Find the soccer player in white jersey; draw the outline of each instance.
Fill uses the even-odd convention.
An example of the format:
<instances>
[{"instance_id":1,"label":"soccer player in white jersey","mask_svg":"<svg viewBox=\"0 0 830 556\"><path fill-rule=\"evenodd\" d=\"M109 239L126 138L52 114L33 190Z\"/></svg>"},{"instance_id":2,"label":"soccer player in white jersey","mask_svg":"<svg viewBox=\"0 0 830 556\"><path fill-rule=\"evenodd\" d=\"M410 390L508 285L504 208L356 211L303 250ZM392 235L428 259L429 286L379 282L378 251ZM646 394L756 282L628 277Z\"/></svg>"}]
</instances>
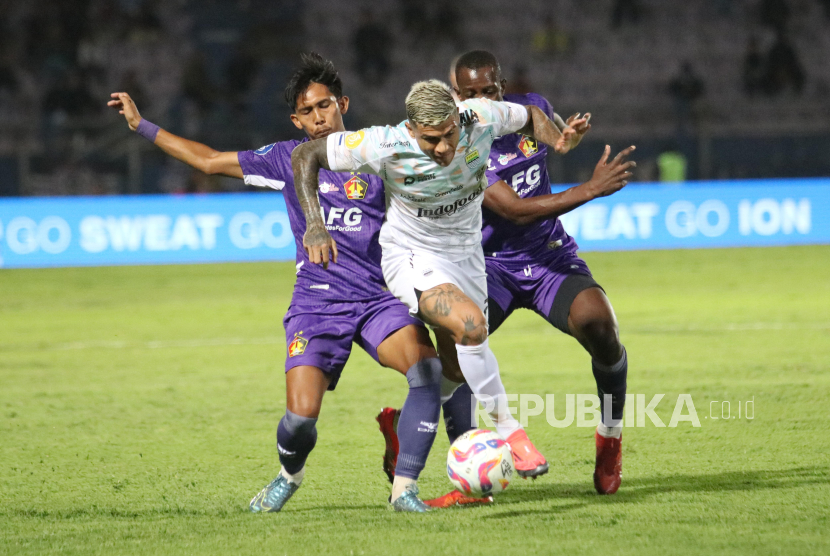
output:
<instances>
[{"instance_id":1,"label":"soccer player in white jersey","mask_svg":"<svg viewBox=\"0 0 830 556\"><path fill-rule=\"evenodd\" d=\"M312 262L325 265L337 261L337 247L321 219L317 191L317 175L320 168L376 174L383 179L389 201L387 218L380 232L383 274L390 291L436 331L437 336L455 343L459 368L474 394L490 411L499 433L510 442L519 475L535 477L548 471L548 465L506 406L506 393L499 375L498 363L488 345L486 276L481 241L481 202L487 183L485 175L490 148L497 137L516 132L526 134L564 154L575 146L581 136L570 126L561 132L539 108L477 98L456 104L449 87L438 80L415 83L406 99L407 120L395 127L372 127L353 133L334 133L324 140L311 141L296 148L292 155L296 189L308 223L303 243ZM460 382L459 377L445 377L442 387L442 399L448 399Z\"/></svg>"}]
</instances>

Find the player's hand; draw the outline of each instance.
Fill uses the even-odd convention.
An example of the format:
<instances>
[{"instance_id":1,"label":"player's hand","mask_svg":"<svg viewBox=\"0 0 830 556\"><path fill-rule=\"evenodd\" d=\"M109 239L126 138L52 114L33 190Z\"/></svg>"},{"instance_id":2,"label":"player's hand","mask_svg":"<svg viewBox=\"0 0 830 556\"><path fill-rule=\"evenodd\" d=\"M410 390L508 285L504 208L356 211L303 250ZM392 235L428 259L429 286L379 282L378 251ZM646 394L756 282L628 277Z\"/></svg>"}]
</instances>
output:
<instances>
[{"instance_id":1,"label":"player's hand","mask_svg":"<svg viewBox=\"0 0 830 556\"><path fill-rule=\"evenodd\" d=\"M606 145L604 153L594 170L592 178L582 186L586 189L591 199L610 195L622 189L627 183L632 174L630 170L636 167L636 162L627 160L628 156L635 150L636 146L631 146L618 153L609 163L608 159L611 153L611 147Z\"/></svg>"},{"instance_id":2,"label":"player's hand","mask_svg":"<svg viewBox=\"0 0 830 556\"><path fill-rule=\"evenodd\" d=\"M582 138L591 128L590 122L591 114L587 113L583 115L577 113L569 117L566 121L566 126L561 132L561 136L554 146L554 150L559 154L564 154L577 147Z\"/></svg>"},{"instance_id":3,"label":"player's hand","mask_svg":"<svg viewBox=\"0 0 830 556\"><path fill-rule=\"evenodd\" d=\"M107 103L107 105L119 111L119 114L124 115L129 127L132 131L136 130L141 120L142 119L134 102L128 94L124 92L111 93L112 100Z\"/></svg>"},{"instance_id":4,"label":"player's hand","mask_svg":"<svg viewBox=\"0 0 830 556\"><path fill-rule=\"evenodd\" d=\"M338 252L335 242L323 225L312 225L307 228L303 238L303 245L311 262L315 264L321 264L327 270L330 261L337 263Z\"/></svg>"}]
</instances>

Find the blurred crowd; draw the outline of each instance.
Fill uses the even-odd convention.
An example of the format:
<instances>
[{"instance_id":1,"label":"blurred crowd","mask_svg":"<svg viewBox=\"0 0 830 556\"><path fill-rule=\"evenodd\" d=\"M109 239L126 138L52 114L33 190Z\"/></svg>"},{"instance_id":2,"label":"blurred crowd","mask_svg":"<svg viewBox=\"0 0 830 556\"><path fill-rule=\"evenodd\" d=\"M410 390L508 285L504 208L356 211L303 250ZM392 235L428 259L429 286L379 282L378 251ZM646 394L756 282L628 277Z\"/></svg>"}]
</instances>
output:
<instances>
[{"instance_id":1,"label":"blurred crowd","mask_svg":"<svg viewBox=\"0 0 830 556\"><path fill-rule=\"evenodd\" d=\"M299 51L314 42L306 12L310 5L300 1L244 0L0 0L0 194L104 194L130 191L161 192L225 190L239 185L195 174L142 145L139 155L120 121L105 109L111 91L128 91L144 115L171 130L219 148L248 148L283 136L296 136L281 98L282 85ZM481 38L470 31L475 23L470 5L436 0L402 0L379 9L369 2L354 5L345 51L322 53L336 58L346 74L356 76L368 91L399 103L398 90L388 83L392 76L405 83L423 75L408 75L400 56L442 47L454 52L481 45ZM734 64L735 86L746 99L803 95L813 79L793 38L793 12L807 3L820 4L830 34L830 0L705 0L713 18L741 18L749 6L760 31L748 38L742 66ZM552 5L549 10L540 4L532 28L526 29L524 43L515 45L522 56L505 56L509 92L527 92L547 85L536 81L546 64L569 59L594 40ZM694 135L701 112L698 106L712 94L714 77L696 59L678 60L675 72L655 93L674 102L677 136ZM631 30L648 34L655 3L644 0L606 0L606 31L623 35ZM354 112L352 126L374 121L366 110Z\"/></svg>"}]
</instances>

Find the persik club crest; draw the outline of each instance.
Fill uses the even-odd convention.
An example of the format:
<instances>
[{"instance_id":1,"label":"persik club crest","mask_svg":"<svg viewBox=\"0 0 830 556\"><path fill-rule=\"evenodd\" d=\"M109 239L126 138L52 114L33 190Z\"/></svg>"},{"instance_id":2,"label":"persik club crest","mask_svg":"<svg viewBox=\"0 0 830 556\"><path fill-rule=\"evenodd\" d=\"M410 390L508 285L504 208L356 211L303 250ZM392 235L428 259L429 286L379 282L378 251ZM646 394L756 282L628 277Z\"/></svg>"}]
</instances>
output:
<instances>
[{"instance_id":1,"label":"persik club crest","mask_svg":"<svg viewBox=\"0 0 830 556\"><path fill-rule=\"evenodd\" d=\"M294 339L289 343L287 350L288 350L288 356L292 357L303 354L308 343L308 340L307 340L301 336L303 332L295 333Z\"/></svg>"},{"instance_id":2,"label":"persik club crest","mask_svg":"<svg viewBox=\"0 0 830 556\"><path fill-rule=\"evenodd\" d=\"M527 159L532 155L538 152L538 146L536 140L527 136L523 136L519 143L518 147L522 152Z\"/></svg>"},{"instance_id":3,"label":"persik club crest","mask_svg":"<svg viewBox=\"0 0 830 556\"><path fill-rule=\"evenodd\" d=\"M365 198L368 188L368 183L355 174L354 176L342 185L348 199L353 200L361 200Z\"/></svg>"}]
</instances>

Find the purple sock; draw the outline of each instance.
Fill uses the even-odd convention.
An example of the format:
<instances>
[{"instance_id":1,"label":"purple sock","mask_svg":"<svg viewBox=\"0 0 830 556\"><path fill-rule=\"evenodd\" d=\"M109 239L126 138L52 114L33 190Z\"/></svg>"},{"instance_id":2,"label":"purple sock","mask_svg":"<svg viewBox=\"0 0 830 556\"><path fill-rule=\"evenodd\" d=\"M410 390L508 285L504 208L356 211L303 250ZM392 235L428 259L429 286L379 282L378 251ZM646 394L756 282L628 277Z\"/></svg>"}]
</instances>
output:
<instances>
[{"instance_id":1,"label":"purple sock","mask_svg":"<svg viewBox=\"0 0 830 556\"><path fill-rule=\"evenodd\" d=\"M280 421L277 431L277 445L280 462L288 473L293 475L300 471L304 466L308 456L315 446L317 438L316 423L318 419L303 417L286 410L286 414Z\"/></svg>"},{"instance_id":2,"label":"purple sock","mask_svg":"<svg viewBox=\"0 0 830 556\"><path fill-rule=\"evenodd\" d=\"M592 360L592 369L596 381L601 407L602 422L607 426L616 426L616 422L622 420L623 416L627 385L627 372L628 364L626 351L623 347L623 354L619 362L609 367ZM610 411L610 423L606 411L605 395L610 393L612 400Z\"/></svg>"},{"instance_id":3,"label":"purple sock","mask_svg":"<svg viewBox=\"0 0 830 556\"><path fill-rule=\"evenodd\" d=\"M442 405L446 430L450 443L454 442L457 438L466 432L474 428L473 419L473 404L476 403L474 396L468 384L464 383L456 389L451 398Z\"/></svg>"},{"instance_id":4,"label":"purple sock","mask_svg":"<svg viewBox=\"0 0 830 556\"><path fill-rule=\"evenodd\" d=\"M421 361L409 369L406 376L409 384L409 391L398 420L397 431L399 442L399 451L395 475L416 480L426 464L426 460L435 438L440 412L440 385L442 370L439 358L430 358Z\"/></svg>"},{"instance_id":5,"label":"purple sock","mask_svg":"<svg viewBox=\"0 0 830 556\"><path fill-rule=\"evenodd\" d=\"M145 119L142 119L136 129L136 133L141 136L153 143L154 143L160 127Z\"/></svg>"}]
</instances>

